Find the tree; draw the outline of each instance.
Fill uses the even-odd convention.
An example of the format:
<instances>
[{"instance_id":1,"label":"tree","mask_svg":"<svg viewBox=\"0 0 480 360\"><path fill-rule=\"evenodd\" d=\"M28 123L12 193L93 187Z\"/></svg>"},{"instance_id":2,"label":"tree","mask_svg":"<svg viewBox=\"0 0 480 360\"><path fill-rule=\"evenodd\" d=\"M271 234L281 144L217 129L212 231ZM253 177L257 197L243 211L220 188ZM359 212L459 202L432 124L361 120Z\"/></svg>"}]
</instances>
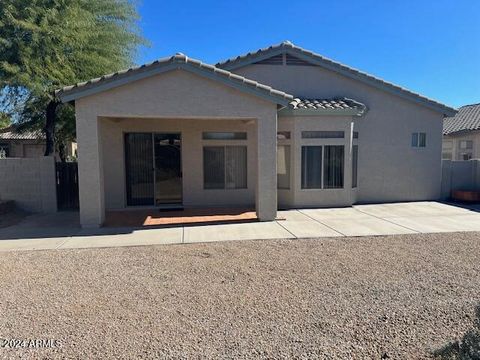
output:
<instances>
[{"instance_id":1,"label":"tree","mask_svg":"<svg viewBox=\"0 0 480 360\"><path fill-rule=\"evenodd\" d=\"M10 118L7 113L1 112L0 113L0 130L5 128L9 126L10 126L11 122Z\"/></svg>"},{"instance_id":2,"label":"tree","mask_svg":"<svg viewBox=\"0 0 480 360\"><path fill-rule=\"evenodd\" d=\"M74 116L70 105L63 105L56 99L54 91L59 88L106 74L131 66L139 46L146 43L140 34L137 24L138 16L135 4L130 0L0 0L0 110L8 112L14 120L25 127L34 128L43 128L47 137L46 156L54 153L55 139L61 144L59 136L55 137L56 129L61 137L74 137Z\"/></svg>"}]
</instances>

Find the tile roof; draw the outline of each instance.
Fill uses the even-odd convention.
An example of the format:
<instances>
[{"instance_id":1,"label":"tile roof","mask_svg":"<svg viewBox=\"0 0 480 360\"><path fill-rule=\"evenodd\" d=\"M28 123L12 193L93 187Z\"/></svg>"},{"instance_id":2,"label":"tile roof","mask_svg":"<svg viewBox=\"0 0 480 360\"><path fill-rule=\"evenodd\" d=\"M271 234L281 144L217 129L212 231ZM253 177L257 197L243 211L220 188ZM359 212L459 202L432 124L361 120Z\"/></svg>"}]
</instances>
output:
<instances>
[{"instance_id":1,"label":"tile roof","mask_svg":"<svg viewBox=\"0 0 480 360\"><path fill-rule=\"evenodd\" d=\"M455 116L446 118L444 119L443 130L443 135L448 135L459 132L463 131L476 130L480 130L480 103L476 104L466 105L459 108L458 112Z\"/></svg>"},{"instance_id":2,"label":"tile roof","mask_svg":"<svg viewBox=\"0 0 480 360\"><path fill-rule=\"evenodd\" d=\"M45 140L45 135L41 130L27 131L20 131L16 130L13 126L7 127L9 128L0 129L0 140Z\"/></svg>"},{"instance_id":3,"label":"tile roof","mask_svg":"<svg viewBox=\"0 0 480 360\"><path fill-rule=\"evenodd\" d=\"M369 74L330 59L308 50L302 48L295 45L289 41L285 41L279 44L260 49L259 50L225 60L216 64L217 67L223 68L228 70L232 70L266 58L269 54L276 55L279 53L287 52L301 57L303 59L308 59L312 62L338 72L344 75L364 82L377 87L426 105L431 108L442 112L446 115L454 116L456 110L453 108L394 84Z\"/></svg>"},{"instance_id":4,"label":"tile roof","mask_svg":"<svg viewBox=\"0 0 480 360\"><path fill-rule=\"evenodd\" d=\"M125 84L129 80L138 80L133 76L140 75L140 78L150 76L156 71L161 72L161 70L170 66L174 68L187 68L207 73L214 77L225 80L244 88L260 92L274 98L280 99L285 103L293 99L293 96L285 92L274 89L269 86L233 73L202 62L191 58L181 53L177 53L176 55L160 59L150 63L120 71L73 85L64 87L56 91L56 95L63 101L69 101L79 97L83 91L104 85L110 84L113 87ZM99 91L104 91L104 89L100 89Z\"/></svg>"},{"instance_id":5,"label":"tile roof","mask_svg":"<svg viewBox=\"0 0 480 360\"><path fill-rule=\"evenodd\" d=\"M357 109L364 108L365 105L350 99L345 98L331 99L304 99L296 98L289 103L289 107L293 109L310 109L314 110L321 109L339 110L346 109Z\"/></svg>"}]
</instances>

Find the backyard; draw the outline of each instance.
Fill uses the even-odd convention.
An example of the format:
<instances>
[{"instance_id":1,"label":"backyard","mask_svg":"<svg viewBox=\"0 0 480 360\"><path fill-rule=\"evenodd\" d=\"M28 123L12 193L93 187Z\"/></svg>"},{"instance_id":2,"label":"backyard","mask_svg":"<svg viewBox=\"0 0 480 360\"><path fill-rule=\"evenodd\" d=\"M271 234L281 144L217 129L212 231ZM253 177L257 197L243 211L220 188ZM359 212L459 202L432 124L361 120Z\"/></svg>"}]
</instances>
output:
<instances>
[{"instance_id":1,"label":"backyard","mask_svg":"<svg viewBox=\"0 0 480 360\"><path fill-rule=\"evenodd\" d=\"M54 339L55 346L48 348L5 348L2 340L1 357L138 358L168 357L173 358L207 357L212 358L429 358L435 350L446 353L445 347L475 328L476 308L480 303L480 237L478 232L286 240L268 240L160 246L6 252L0 253L0 273L2 277L0 338L8 340Z\"/></svg>"}]
</instances>

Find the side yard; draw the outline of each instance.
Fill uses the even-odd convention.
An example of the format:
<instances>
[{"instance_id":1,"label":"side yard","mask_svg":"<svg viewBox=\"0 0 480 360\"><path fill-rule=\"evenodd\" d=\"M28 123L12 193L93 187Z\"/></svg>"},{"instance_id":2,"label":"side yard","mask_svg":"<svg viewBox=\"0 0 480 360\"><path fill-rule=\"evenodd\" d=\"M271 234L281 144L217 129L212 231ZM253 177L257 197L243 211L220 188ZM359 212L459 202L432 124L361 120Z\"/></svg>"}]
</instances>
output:
<instances>
[{"instance_id":1,"label":"side yard","mask_svg":"<svg viewBox=\"0 0 480 360\"><path fill-rule=\"evenodd\" d=\"M423 358L462 336L475 325L475 308L480 304L480 233L421 234L354 238L332 238L297 240L272 240L123 248L32 251L0 253L0 273L2 277L0 339L56 339L59 346L52 349L0 349L0 357L20 356L93 358L178 357L237 358L382 358Z\"/></svg>"}]
</instances>

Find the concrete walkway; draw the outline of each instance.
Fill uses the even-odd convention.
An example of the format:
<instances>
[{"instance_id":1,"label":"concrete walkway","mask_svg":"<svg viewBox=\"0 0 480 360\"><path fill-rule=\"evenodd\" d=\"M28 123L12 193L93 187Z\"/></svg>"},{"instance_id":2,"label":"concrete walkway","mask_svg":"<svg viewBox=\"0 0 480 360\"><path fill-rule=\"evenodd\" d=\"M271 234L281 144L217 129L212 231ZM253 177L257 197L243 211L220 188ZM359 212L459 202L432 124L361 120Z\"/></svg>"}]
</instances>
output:
<instances>
[{"instance_id":1,"label":"concrete walkway","mask_svg":"<svg viewBox=\"0 0 480 360\"><path fill-rule=\"evenodd\" d=\"M61 249L147 245L193 243L235 240L278 239L386 235L423 233L470 231L480 231L480 214L477 210L436 202L401 203L366 205L357 205L350 208L306 209L279 211L278 216L279 220L272 222L251 222L234 224L187 226L151 229L109 228L90 230L81 229L78 224L78 213L60 213L49 215L33 215L16 225L0 229L0 251L20 250Z\"/></svg>"}]
</instances>

